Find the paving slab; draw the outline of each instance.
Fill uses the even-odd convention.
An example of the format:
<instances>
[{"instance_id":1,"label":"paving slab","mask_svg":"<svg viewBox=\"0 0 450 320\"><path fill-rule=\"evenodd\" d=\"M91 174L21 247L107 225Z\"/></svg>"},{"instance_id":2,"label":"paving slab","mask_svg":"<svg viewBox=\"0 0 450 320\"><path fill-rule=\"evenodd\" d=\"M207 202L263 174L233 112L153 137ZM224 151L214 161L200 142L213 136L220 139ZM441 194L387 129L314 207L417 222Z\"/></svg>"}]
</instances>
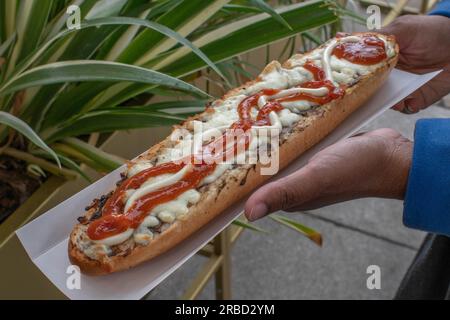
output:
<instances>
[{"instance_id":1,"label":"paving slab","mask_svg":"<svg viewBox=\"0 0 450 320\"><path fill-rule=\"evenodd\" d=\"M415 254L415 250L410 249L345 228L305 215L290 214L291 217L320 231L324 237L324 246L320 248L294 231L265 218L256 224L270 231L269 235L246 230L235 245L232 255L232 286L233 298L240 299L388 299L392 298L404 273ZM154 290L147 298L152 299L173 299L179 297L188 283L188 279L198 271L203 258L196 256ZM368 275L366 271L369 265L378 265L381 270L381 290L368 290L366 284ZM200 296L201 299L214 299L214 284L210 282Z\"/></svg>"}]
</instances>

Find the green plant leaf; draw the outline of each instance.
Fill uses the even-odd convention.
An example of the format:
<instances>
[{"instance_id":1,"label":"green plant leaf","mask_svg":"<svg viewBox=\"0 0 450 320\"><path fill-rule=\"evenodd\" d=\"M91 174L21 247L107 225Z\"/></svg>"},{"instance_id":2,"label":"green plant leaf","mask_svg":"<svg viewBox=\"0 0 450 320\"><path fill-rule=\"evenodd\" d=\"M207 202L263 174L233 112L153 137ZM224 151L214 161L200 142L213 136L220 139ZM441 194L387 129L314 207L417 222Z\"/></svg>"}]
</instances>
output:
<instances>
[{"instance_id":1,"label":"green plant leaf","mask_svg":"<svg viewBox=\"0 0 450 320\"><path fill-rule=\"evenodd\" d=\"M124 164L125 160L121 158L106 152L87 143L81 140L74 138L67 138L60 142L75 150L91 160L105 169L105 170L110 171L114 170Z\"/></svg>"},{"instance_id":2,"label":"green plant leaf","mask_svg":"<svg viewBox=\"0 0 450 320\"><path fill-rule=\"evenodd\" d=\"M223 6L223 10L225 10L231 12L250 13L259 13L261 10L258 8L257 8L250 6L235 4L227 4Z\"/></svg>"},{"instance_id":3,"label":"green plant leaf","mask_svg":"<svg viewBox=\"0 0 450 320\"><path fill-rule=\"evenodd\" d=\"M303 37L313 42L313 43L317 45L321 45L322 43L322 42L319 37L310 32L306 32L302 34Z\"/></svg>"},{"instance_id":4,"label":"green plant leaf","mask_svg":"<svg viewBox=\"0 0 450 320\"><path fill-rule=\"evenodd\" d=\"M86 19L89 20L101 18L111 16L117 15L127 3L127 0L98 0L97 2L92 8L86 16Z\"/></svg>"},{"instance_id":5,"label":"green plant leaf","mask_svg":"<svg viewBox=\"0 0 450 320\"><path fill-rule=\"evenodd\" d=\"M46 178L47 176L44 170L39 166L35 164L28 164L26 169L27 173L36 177L39 177Z\"/></svg>"},{"instance_id":6,"label":"green plant leaf","mask_svg":"<svg viewBox=\"0 0 450 320\"><path fill-rule=\"evenodd\" d=\"M61 168L61 164L56 154L25 122L18 118L6 112L0 111L0 123L4 124L16 130L22 134L26 137L33 143L37 146L44 150L49 153Z\"/></svg>"},{"instance_id":7,"label":"green plant leaf","mask_svg":"<svg viewBox=\"0 0 450 320\"><path fill-rule=\"evenodd\" d=\"M264 12L268 14L274 19L282 25L289 29L289 30L293 30L292 28L286 20L278 13L268 4L263 0L248 0L250 4Z\"/></svg>"},{"instance_id":8,"label":"green plant leaf","mask_svg":"<svg viewBox=\"0 0 450 320\"><path fill-rule=\"evenodd\" d=\"M104 109L88 113L57 130L46 140L55 141L65 137L78 136L83 134L87 134L95 132L110 132L118 130L124 130L157 126L169 125L179 123L184 119L181 117L167 113L155 111L147 108L133 108L128 107L124 108Z\"/></svg>"},{"instance_id":9,"label":"green plant leaf","mask_svg":"<svg viewBox=\"0 0 450 320\"><path fill-rule=\"evenodd\" d=\"M158 23L137 18L119 17L112 17L104 19L108 21L102 21L104 22L98 20L94 21L96 26L99 26L103 24L122 24L120 25L127 24L145 27L156 31L163 35L173 39L192 50L195 54L199 56L206 64L223 77L220 71L212 61L188 40L176 32L167 27L163 25Z\"/></svg>"},{"instance_id":10,"label":"green plant leaf","mask_svg":"<svg viewBox=\"0 0 450 320\"><path fill-rule=\"evenodd\" d=\"M167 97L185 97L189 95L190 94L182 91L179 91L168 88L158 87L153 87L155 88L151 88L145 92L156 96Z\"/></svg>"},{"instance_id":11,"label":"green plant leaf","mask_svg":"<svg viewBox=\"0 0 450 320\"><path fill-rule=\"evenodd\" d=\"M316 0L304 2L277 9L277 11L291 26L293 30L277 27L278 23L264 14L250 17L227 25L211 32L194 41L194 44L202 50L210 59L216 63L265 45L317 27L329 23L335 22L337 18L333 11L328 8L324 1ZM180 48L171 55L156 64L153 68L174 75L184 75L203 68L204 64L194 56L182 48Z\"/></svg>"},{"instance_id":12,"label":"green plant leaf","mask_svg":"<svg viewBox=\"0 0 450 320\"><path fill-rule=\"evenodd\" d=\"M187 36L198 27L206 21L225 4L230 0L184 0L179 3L157 19L156 22L178 32L181 36ZM130 44L126 50L119 56L118 61L126 63L133 63L141 65L156 56L156 55L169 49L175 44L173 40L165 38L161 33L157 33L152 30L144 30Z\"/></svg>"},{"instance_id":13,"label":"green plant leaf","mask_svg":"<svg viewBox=\"0 0 450 320\"><path fill-rule=\"evenodd\" d=\"M208 65L214 70L218 70L214 63L203 53L188 40L176 32L165 26L154 22L132 17L110 17L106 18L101 18L85 22L80 25L80 29L68 30L61 32L45 43L23 64L18 67L19 70L16 73L22 72L32 64L57 40L71 33L88 28L115 25L133 25L145 27L154 30L160 35L169 37L189 48L191 50L203 60Z\"/></svg>"},{"instance_id":14,"label":"green plant leaf","mask_svg":"<svg viewBox=\"0 0 450 320\"><path fill-rule=\"evenodd\" d=\"M232 223L237 226L245 228L250 230L264 233L268 233L267 231L259 227L254 225L255 224L248 223L242 220L238 219L237 219L232 222Z\"/></svg>"},{"instance_id":15,"label":"green plant leaf","mask_svg":"<svg viewBox=\"0 0 450 320\"><path fill-rule=\"evenodd\" d=\"M134 110L151 111L165 111L177 108L181 109L197 107L205 107L208 101L209 100L189 100L181 101L175 100L177 101L167 101L154 103L150 103L144 106L137 106L117 107L113 110L117 110L117 108L121 108L125 110Z\"/></svg>"},{"instance_id":16,"label":"green plant leaf","mask_svg":"<svg viewBox=\"0 0 450 320\"><path fill-rule=\"evenodd\" d=\"M41 37L48 18L52 2L52 1L25 0L20 2L18 16L21 18L17 20L17 41L12 55L10 59L8 68L10 70L19 62L34 50L37 46Z\"/></svg>"},{"instance_id":17,"label":"green plant leaf","mask_svg":"<svg viewBox=\"0 0 450 320\"><path fill-rule=\"evenodd\" d=\"M299 232L308 238L315 243L320 246L322 246L322 237L320 233L314 230L313 229L303 225L296 221L280 215L272 214L268 216L274 220L295 230Z\"/></svg>"},{"instance_id":18,"label":"green plant leaf","mask_svg":"<svg viewBox=\"0 0 450 320\"><path fill-rule=\"evenodd\" d=\"M16 34L14 33L13 35L8 38L5 42L0 45L0 57L3 57L8 49L9 49L11 45L16 39Z\"/></svg>"},{"instance_id":19,"label":"green plant leaf","mask_svg":"<svg viewBox=\"0 0 450 320\"><path fill-rule=\"evenodd\" d=\"M209 95L192 85L175 78L159 72L135 66L113 62L99 61L79 60L75 61L58 62L34 68L16 77L6 84L0 90L0 96L31 87L58 83L88 81L128 81L161 85L199 94L205 96Z\"/></svg>"},{"instance_id":20,"label":"green plant leaf","mask_svg":"<svg viewBox=\"0 0 450 320\"><path fill-rule=\"evenodd\" d=\"M91 53L95 51L100 43L95 40L99 37L104 40L112 30L110 29L97 29L92 32L87 32L86 28L96 26L96 27L108 25L129 25L145 27L152 29L176 40L180 43L190 48L194 52L212 68L221 75L220 71L214 63L189 41L175 32L164 26L153 22L142 19L123 17L109 17L111 18L98 19L90 21L81 25L81 32L87 34L83 37L75 37L65 51L70 55L62 54L60 59L65 60L69 58L73 58L77 59L82 58L89 57ZM47 108L42 104L54 101L46 98L53 95L62 87L59 87L45 88L40 91L36 96L31 106L25 107L25 116L39 112L42 118L47 118ZM78 107L71 108L68 103L64 103L66 111L60 111L59 114L63 113L67 114L72 110L81 110L83 104L78 103ZM50 45L47 44L37 52L27 63L28 65L34 61L43 49ZM38 119L30 124L36 129L40 129L40 120ZM67 34L73 31L66 31L61 33L53 39L50 42ZM71 99L72 103L75 100Z\"/></svg>"},{"instance_id":21,"label":"green plant leaf","mask_svg":"<svg viewBox=\"0 0 450 320\"><path fill-rule=\"evenodd\" d=\"M86 174L76 162L62 154L58 152L57 151L57 155L60 160L62 165L65 167L70 169L76 172L87 181L91 184L93 182L91 178L87 175ZM34 156L35 155L46 159L51 159L51 158L48 154L43 152L39 150L32 152Z\"/></svg>"},{"instance_id":22,"label":"green plant leaf","mask_svg":"<svg viewBox=\"0 0 450 320\"><path fill-rule=\"evenodd\" d=\"M7 39L11 37L16 32L15 28L16 24L17 6L18 1L0 1L0 11L2 15L0 17L0 21L2 33L1 35L3 39Z\"/></svg>"},{"instance_id":23,"label":"green plant leaf","mask_svg":"<svg viewBox=\"0 0 450 320\"><path fill-rule=\"evenodd\" d=\"M93 183L93 180L87 175L84 172L81 168L76 162L71 159L60 154L58 154L59 159L60 158L62 165L76 172L89 183Z\"/></svg>"}]
</instances>

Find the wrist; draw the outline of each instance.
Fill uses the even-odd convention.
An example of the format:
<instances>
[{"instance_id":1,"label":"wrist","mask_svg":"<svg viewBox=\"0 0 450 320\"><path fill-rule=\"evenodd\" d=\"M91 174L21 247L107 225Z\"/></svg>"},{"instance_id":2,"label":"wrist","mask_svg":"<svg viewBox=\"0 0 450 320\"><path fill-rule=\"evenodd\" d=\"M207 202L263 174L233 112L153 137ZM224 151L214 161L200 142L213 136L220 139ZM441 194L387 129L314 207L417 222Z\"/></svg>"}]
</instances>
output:
<instances>
[{"instance_id":1,"label":"wrist","mask_svg":"<svg viewBox=\"0 0 450 320\"><path fill-rule=\"evenodd\" d=\"M385 179L386 179L386 186L383 197L398 199L404 199L409 173L411 167L413 147L413 143L409 140L403 137L399 137L393 141L391 148L386 150L386 163L387 167Z\"/></svg>"}]
</instances>

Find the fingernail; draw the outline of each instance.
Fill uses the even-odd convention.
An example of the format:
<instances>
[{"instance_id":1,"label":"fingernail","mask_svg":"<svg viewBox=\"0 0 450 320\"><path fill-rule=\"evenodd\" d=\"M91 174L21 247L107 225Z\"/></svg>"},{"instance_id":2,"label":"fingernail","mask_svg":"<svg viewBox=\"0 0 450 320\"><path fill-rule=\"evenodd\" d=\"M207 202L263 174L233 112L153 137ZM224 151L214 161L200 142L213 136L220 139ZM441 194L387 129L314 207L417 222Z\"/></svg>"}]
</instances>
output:
<instances>
[{"instance_id":1,"label":"fingernail","mask_svg":"<svg viewBox=\"0 0 450 320\"><path fill-rule=\"evenodd\" d=\"M249 218L250 221L254 221L263 217L268 214L268 209L266 205L263 203L259 203L252 208L248 218Z\"/></svg>"}]
</instances>

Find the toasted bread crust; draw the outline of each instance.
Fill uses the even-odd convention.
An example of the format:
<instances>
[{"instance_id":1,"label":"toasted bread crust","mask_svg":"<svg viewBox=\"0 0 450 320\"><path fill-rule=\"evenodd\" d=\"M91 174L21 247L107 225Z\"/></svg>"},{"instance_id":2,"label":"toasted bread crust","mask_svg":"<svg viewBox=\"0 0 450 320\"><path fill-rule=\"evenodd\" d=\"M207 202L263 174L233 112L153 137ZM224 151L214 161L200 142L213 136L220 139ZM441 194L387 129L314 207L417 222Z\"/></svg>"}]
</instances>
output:
<instances>
[{"instance_id":1,"label":"toasted bread crust","mask_svg":"<svg viewBox=\"0 0 450 320\"><path fill-rule=\"evenodd\" d=\"M177 220L166 230L151 241L150 245L134 247L129 254L122 256L102 257L98 260L89 259L75 244L77 232L82 232L80 223L75 227L69 239L69 256L72 263L79 266L84 273L92 275L101 275L127 269L157 256L171 249L212 220L227 208L248 194L271 177L259 174L261 166L257 164L240 166L223 175L213 183L201 190L201 197L198 203L190 207L187 220ZM279 168L283 168L330 133L349 115L359 107L378 90L396 64L398 57L398 46L395 47L396 54L381 67L366 76L361 77L355 85L346 89L346 94L342 97L322 106L319 113L312 115L303 121L299 121L293 128L285 141L280 145L279 154ZM148 150L144 156L150 159L156 155L159 149L170 143L168 138ZM241 89L260 81L256 79L228 92L223 99L234 95ZM269 72L274 66L274 62L265 67L264 72ZM282 64L286 68L291 68L289 62ZM90 216L93 212L88 212L85 216ZM387 37L390 41L394 38Z\"/></svg>"}]
</instances>

